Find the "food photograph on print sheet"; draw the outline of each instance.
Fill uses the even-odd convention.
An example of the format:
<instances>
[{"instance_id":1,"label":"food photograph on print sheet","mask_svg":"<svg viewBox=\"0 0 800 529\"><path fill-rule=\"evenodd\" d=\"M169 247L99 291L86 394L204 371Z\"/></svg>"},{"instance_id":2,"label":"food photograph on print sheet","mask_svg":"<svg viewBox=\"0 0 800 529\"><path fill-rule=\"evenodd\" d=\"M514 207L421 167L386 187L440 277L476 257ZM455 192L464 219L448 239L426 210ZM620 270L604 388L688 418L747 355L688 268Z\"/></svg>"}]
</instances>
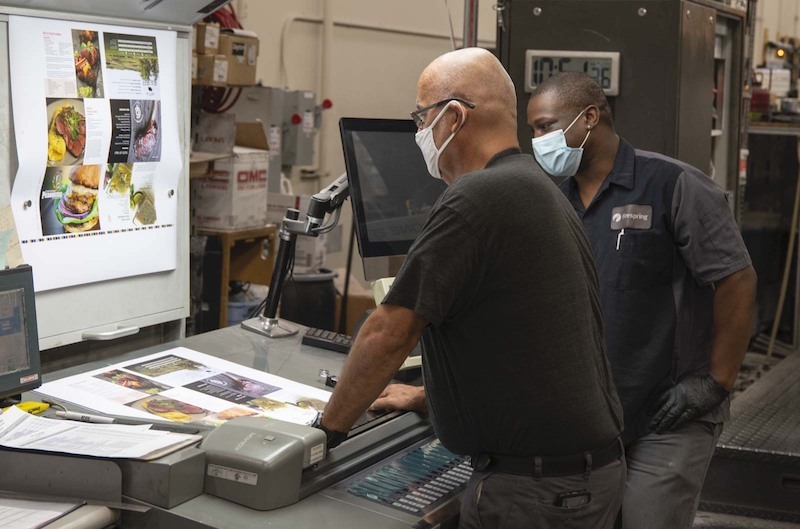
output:
<instances>
[{"instance_id":1,"label":"food photograph on print sheet","mask_svg":"<svg viewBox=\"0 0 800 529\"><path fill-rule=\"evenodd\" d=\"M160 395L155 395L127 404L131 408L144 411L165 419L177 422L190 422L199 420L209 415L209 411L198 406Z\"/></svg>"},{"instance_id":2,"label":"food photograph on print sheet","mask_svg":"<svg viewBox=\"0 0 800 529\"><path fill-rule=\"evenodd\" d=\"M100 49L97 31L86 30L72 30L73 52L77 81L77 88L78 96L82 98L103 98L103 86Z\"/></svg>"},{"instance_id":3,"label":"food photograph on print sheet","mask_svg":"<svg viewBox=\"0 0 800 529\"><path fill-rule=\"evenodd\" d=\"M231 407L203 418L200 422L203 424L217 426L228 420L240 417L255 416L259 414L256 411L249 409L238 407Z\"/></svg>"},{"instance_id":4,"label":"food photograph on print sheet","mask_svg":"<svg viewBox=\"0 0 800 529\"><path fill-rule=\"evenodd\" d=\"M130 201L131 213L133 220L135 226L143 226L155 224L157 220L157 215L154 196L152 188L135 188L132 184L130 187Z\"/></svg>"},{"instance_id":5,"label":"food photograph on print sheet","mask_svg":"<svg viewBox=\"0 0 800 529\"><path fill-rule=\"evenodd\" d=\"M83 101L79 99L47 99L48 137L48 147L47 156L48 166L66 166L80 163L83 159L86 142L86 121Z\"/></svg>"},{"instance_id":6,"label":"food photograph on print sheet","mask_svg":"<svg viewBox=\"0 0 800 529\"><path fill-rule=\"evenodd\" d=\"M260 397L279 390L280 388L269 384L265 382L258 381L232 373L224 372L205 379L201 381L217 387L222 388L238 392L253 397Z\"/></svg>"},{"instance_id":7,"label":"food photograph on print sheet","mask_svg":"<svg viewBox=\"0 0 800 529\"><path fill-rule=\"evenodd\" d=\"M130 389L149 394L156 394L171 389L170 386L153 381L137 375L119 370L112 370L95 375L95 378L109 382Z\"/></svg>"},{"instance_id":8,"label":"food photograph on print sheet","mask_svg":"<svg viewBox=\"0 0 800 529\"><path fill-rule=\"evenodd\" d=\"M155 162L160 161L161 153L160 112L160 101L132 100L130 104L131 114L131 127L132 131L128 162L132 163L141 162Z\"/></svg>"},{"instance_id":9,"label":"food photograph on print sheet","mask_svg":"<svg viewBox=\"0 0 800 529\"><path fill-rule=\"evenodd\" d=\"M76 165L65 167L53 167L46 169L40 196L40 211L42 232L43 236L100 230L100 221L98 209L98 191L102 166L96 165Z\"/></svg>"},{"instance_id":10,"label":"food photograph on print sheet","mask_svg":"<svg viewBox=\"0 0 800 529\"><path fill-rule=\"evenodd\" d=\"M121 163L115 164L107 164L104 181L103 188L107 194L119 196L123 196L130 195L131 191L131 184L133 168L131 164Z\"/></svg>"}]
</instances>

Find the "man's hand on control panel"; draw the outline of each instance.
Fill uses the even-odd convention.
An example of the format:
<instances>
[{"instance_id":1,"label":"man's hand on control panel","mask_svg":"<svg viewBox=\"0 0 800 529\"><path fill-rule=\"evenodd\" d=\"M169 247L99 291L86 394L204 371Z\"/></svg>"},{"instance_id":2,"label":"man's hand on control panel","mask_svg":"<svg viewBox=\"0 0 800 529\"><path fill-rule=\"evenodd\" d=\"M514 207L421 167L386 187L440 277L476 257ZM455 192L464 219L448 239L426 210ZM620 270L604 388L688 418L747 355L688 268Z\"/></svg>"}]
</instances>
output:
<instances>
[{"instance_id":1,"label":"man's hand on control panel","mask_svg":"<svg viewBox=\"0 0 800 529\"><path fill-rule=\"evenodd\" d=\"M389 384L369 408L371 410L388 410L413 411L427 415L427 405L424 388L420 386L413 386L402 384Z\"/></svg>"}]
</instances>

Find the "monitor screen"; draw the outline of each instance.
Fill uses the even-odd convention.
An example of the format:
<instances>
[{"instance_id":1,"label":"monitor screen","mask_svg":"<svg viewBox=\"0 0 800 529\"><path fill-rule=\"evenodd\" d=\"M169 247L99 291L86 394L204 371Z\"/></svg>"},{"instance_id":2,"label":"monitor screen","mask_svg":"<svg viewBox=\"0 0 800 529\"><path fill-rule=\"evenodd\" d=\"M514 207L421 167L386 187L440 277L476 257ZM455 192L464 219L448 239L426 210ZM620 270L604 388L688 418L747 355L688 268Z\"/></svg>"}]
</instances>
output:
<instances>
[{"instance_id":1,"label":"monitor screen","mask_svg":"<svg viewBox=\"0 0 800 529\"><path fill-rule=\"evenodd\" d=\"M446 187L445 183L432 177L429 173L415 139L417 129L412 120L341 118L340 124L346 169L348 176L359 250L364 265L365 279L370 280L393 276L397 273L405 255L421 230L433 205Z\"/></svg>"},{"instance_id":2,"label":"monitor screen","mask_svg":"<svg viewBox=\"0 0 800 529\"><path fill-rule=\"evenodd\" d=\"M0 399L15 396L25 391L31 390L41 385L39 350L32 273L29 265L12 269L0 270Z\"/></svg>"}]
</instances>

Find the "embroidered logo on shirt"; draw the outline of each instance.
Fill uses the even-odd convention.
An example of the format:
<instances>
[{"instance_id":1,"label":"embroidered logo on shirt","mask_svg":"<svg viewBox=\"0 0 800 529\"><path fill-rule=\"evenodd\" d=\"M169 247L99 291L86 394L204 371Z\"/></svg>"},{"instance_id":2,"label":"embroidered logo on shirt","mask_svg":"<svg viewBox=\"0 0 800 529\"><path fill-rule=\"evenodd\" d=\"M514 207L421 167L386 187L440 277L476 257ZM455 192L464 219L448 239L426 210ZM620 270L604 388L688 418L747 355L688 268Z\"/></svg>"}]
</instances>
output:
<instances>
[{"instance_id":1,"label":"embroidered logo on shirt","mask_svg":"<svg viewBox=\"0 0 800 529\"><path fill-rule=\"evenodd\" d=\"M652 229L652 206L648 205L638 205L630 204L625 206L617 207L612 209L611 225L610 226L612 230L631 229Z\"/></svg>"}]
</instances>

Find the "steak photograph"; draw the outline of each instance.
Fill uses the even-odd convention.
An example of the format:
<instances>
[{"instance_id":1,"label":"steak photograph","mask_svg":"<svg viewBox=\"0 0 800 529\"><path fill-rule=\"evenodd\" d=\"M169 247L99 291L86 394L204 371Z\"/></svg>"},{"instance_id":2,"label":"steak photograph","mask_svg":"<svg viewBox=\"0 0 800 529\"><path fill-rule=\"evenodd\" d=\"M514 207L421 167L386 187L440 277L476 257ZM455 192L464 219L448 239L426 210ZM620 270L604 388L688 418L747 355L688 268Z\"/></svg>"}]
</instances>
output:
<instances>
[{"instance_id":1,"label":"steak photograph","mask_svg":"<svg viewBox=\"0 0 800 529\"><path fill-rule=\"evenodd\" d=\"M83 102L78 100L48 100L49 127L48 132L48 165L52 166L61 165L72 165L79 162L83 158L86 142L86 121L83 111Z\"/></svg>"},{"instance_id":2,"label":"steak photograph","mask_svg":"<svg viewBox=\"0 0 800 529\"><path fill-rule=\"evenodd\" d=\"M128 162L151 162L160 161L161 151L160 108L160 101L140 100L132 100L131 105L131 118L133 133L129 158Z\"/></svg>"}]
</instances>

